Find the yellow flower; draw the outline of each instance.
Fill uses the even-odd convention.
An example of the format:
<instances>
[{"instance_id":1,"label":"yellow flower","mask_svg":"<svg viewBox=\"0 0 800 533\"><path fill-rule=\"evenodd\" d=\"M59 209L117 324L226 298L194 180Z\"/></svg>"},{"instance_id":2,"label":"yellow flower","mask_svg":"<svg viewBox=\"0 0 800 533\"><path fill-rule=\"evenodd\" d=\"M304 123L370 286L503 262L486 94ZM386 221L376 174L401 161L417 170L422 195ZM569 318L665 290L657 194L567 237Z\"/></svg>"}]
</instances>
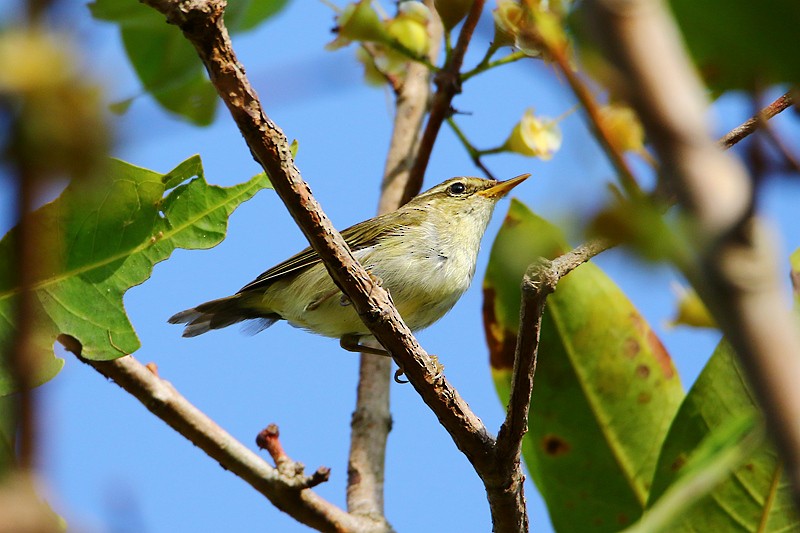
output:
<instances>
[{"instance_id":1,"label":"yellow flower","mask_svg":"<svg viewBox=\"0 0 800 533\"><path fill-rule=\"evenodd\" d=\"M556 121L542 117L537 118L530 109L525 112L522 118L514 128L503 146L505 150L514 152L531 157L538 157L543 160L549 160L560 147L562 142L562 134Z\"/></svg>"},{"instance_id":2,"label":"yellow flower","mask_svg":"<svg viewBox=\"0 0 800 533\"><path fill-rule=\"evenodd\" d=\"M422 3L414 1L407 1L399 5L397 17L386 22L386 29L387 33L406 48L419 56L426 54L430 48L430 37L428 33L427 24L431 14L427 7Z\"/></svg>"},{"instance_id":3,"label":"yellow flower","mask_svg":"<svg viewBox=\"0 0 800 533\"><path fill-rule=\"evenodd\" d=\"M494 21L498 28L513 38L518 33L523 25L524 17L524 12L522 6L514 0L498 0L496 9L492 11Z\"/></svg>"},{"instance_id":4,"label":"yellow flower","mask_svg":"<svg viewBox=\"0 0 800 533\"><path fill-rule=\"evenodd\" d=\"M601 108L599 116L601 125L610 138L611 143L618 151L642 151L644 148L644 130L634 111L626 105L613 103Z\"/></svg>"}]
</instances>

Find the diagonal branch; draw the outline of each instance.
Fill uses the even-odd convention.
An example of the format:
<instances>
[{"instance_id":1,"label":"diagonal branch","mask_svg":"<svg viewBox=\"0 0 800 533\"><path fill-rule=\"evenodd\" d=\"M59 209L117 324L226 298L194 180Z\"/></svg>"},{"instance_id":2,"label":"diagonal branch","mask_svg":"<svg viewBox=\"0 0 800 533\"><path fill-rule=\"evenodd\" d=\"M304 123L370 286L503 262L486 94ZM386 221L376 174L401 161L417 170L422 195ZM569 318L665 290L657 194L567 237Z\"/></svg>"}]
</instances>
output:
<instances>
[{"instance_id":1,"label":"diagonal branch","mask_svg":"<svg viewBox=\"0 0 800 533\"><path fill-rule=\"evenodd\" d=\"M438 364L422 349L392 304L385 290L376 284L352 255L344 241L323 212L294 164L287 140L281 129L267 117L234 52L222 16L225 3L221 0L195 0L182 2L170 0L146 0L147 4L162 12L170 23L177 25L194 46L222 100L226 105L255 158L267 172L275 190L314 249L320 256L333 279L348 297L364 322L385 348L392 354L418 392L468 456L476 457L484 453L486 445L493 442L484 425L447 381L438 375Z\"/></svg>"},{"instance_id":2,"label":"diagonal branch","mask_svg":"<svg viewBox=\"0 0 800 533\"><path fill-rule=\"evenodd\" d=\"M392 304L385 290L375 284L362 267L353 257L342 238L322 211L294 164L286 137L277 125L268 118L235 55L222 18L225 4L223 0L143 0L147 4L163 13L169 23L177 25L193 45L206 68L212 83L234 119L255 158L269 175L275 190L326 266L330 275L347 296L365 324L379 341L392 355L411 383L485 482L490 501L507 499L502 483L486 483L496 466L493 461L494 439L481 421L441 373L439 363L422 349ZM483 2L477 0L467 21L474 25Z\"/></svg>"},{"instance_id":3,"label":"diagonal branch","mask_svg":"<svg viewBox=\"0 0 800 533\"><path fill-rule=\"evenodd\" d=\"M112 380L144 404L148 409L225 468L241 478L266 497L278 508L286 512L302 523L321 531L339 532L343 531L384 533L388 530L381 524L364 517L358 517L348 513L320 497L308 488L309 481L304 475L294 476L284 475L226 432L185 398L168 382L162 379L131 356L127 356L111 361L91 361L78 356L79 360L91 366L101 374Z\"/></svg>"},{"instance_id":4,"label":"diagonal branch","mask_svg":"<svg viewBox=\"0 0 800 533\"><path fill-rule=\"evenodd\" d=\"M718 141L720 145L725 148L730 148L755 131L763 122L772 118L792 105L793 101L791 96L791 92L788 92L778 98L755 115L739 126L733 129Z\"/></svg>"}]
</instances>

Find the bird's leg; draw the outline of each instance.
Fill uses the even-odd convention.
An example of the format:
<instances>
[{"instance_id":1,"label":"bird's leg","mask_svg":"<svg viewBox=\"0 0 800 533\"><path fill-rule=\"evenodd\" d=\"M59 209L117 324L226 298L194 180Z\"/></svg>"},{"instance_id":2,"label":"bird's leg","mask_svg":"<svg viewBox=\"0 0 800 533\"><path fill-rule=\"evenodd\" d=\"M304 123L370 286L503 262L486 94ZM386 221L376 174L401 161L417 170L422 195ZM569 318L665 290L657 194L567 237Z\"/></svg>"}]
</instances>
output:
<instances>
[{"instance_id":1,"label":"bird's leg","mask_svg":"<svg viewBox=\"0 0 800 533\"><path fill-rule=\"evenodd\" d=\"M340 346L347 351L358 353L366 353L384 356L391 357L391 354L383 348L377 348L365 345L359 343L360 335L348 334L340 337Z\"/></svg>"}]
</instances>

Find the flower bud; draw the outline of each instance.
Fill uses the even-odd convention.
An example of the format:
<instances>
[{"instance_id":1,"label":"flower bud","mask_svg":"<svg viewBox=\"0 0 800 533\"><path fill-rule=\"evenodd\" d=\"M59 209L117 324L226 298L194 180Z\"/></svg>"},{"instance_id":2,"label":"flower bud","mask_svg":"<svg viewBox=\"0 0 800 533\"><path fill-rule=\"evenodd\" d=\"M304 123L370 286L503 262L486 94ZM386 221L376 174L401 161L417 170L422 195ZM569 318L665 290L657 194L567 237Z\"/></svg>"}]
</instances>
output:
<instances>
[{"instance_id":1,"label":"flower bud","mask_svg":"<svg viewBox=\"0 0 800 533\"><path fill-rule=\"evenodd\" d=\"M562 134L556 121L542 118L538 118L534 115L532 110L527 110L520 121L514 128L503 146L505 150L531 157L538 157L543 160L549 160L560 147L562 142Z\"/></svg>"},{"instance_id":2,"label":"flower bud","mask_svg":"<svg viewBox=\"0 0 800 533\"><path fill-rule=\"evenodd\" d=\"M497 7L492 13L495 23L495 36L493 45L498 47L509 45L513 45L516 37L519 32L524 20L524 14L522 6L514 0L498 0Z\"/></svg>"},{"instance_id":3,"label":"flower bud","mask_svg":"<svg viewBox=\"0 0 800 533\"><path fill-rule=\"evenodd\" d=\"M427 53L430 48L430 38L427 27L427 22L430 16L429 10L422 4L418 2L403 2L399 7L397 17L386 22L386 30L388 34L413 53L421 56Z\"/></svg>"},{"instance_id":4,"label":"flower bud","mask_svg":"<svg viewBox=\"0 0 800 533\"><path fill-rule=\"evenodd\" d=\"M337 18L337 25L335 29L337 38L325 47L329 50L334 50L347 45L352 41L373 42L386 42L389 38L383 23L379 16L372 6L370 0L361 0L355 3L347 5L343 11Z\"/></svg>"}]
</instances>

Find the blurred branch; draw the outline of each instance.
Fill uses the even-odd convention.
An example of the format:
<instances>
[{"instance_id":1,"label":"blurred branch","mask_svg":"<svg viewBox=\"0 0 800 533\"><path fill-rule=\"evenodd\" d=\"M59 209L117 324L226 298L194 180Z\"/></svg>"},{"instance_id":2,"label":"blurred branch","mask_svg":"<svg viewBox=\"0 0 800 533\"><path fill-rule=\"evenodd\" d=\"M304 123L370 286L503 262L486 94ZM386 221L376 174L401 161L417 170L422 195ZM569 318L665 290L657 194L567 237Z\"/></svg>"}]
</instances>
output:
<instances>
[{"instance_id":1,"label":"blurred branch","mask_svg":"<svg viewBox=\"0 0 800 533\"><path fill-rule=\"evenodd\" d=\"M386 447L391 424L389 393L392 360L388 358L369 354L361 354L356 405L351 424L351 438L348 467L347 504L351 513L373 517L384 517L384 478ZM391 139L384 172L378 209L379 214L396 210L401 204L401 200L416 153L422 124L430 94L430 70L424 65L415 62L408 64L405 78L395 89L395 115ZM432 16L428 28L432 44L440 42L442 28L438 16ZM435 45L430 53L430 60L434 62L438 51ZM432 14L436 13L432 0L428 0L428 6Z\"/></svg>"},{"instance_id":2,"label":"blurred branch","mask_svg":"<svg viewBox=\"0 0 800 533\"><path fill-rule=\"evenodd\" d=\"M631 199L638 198L643 194L630 167L619 149L612 143L610 134L600 116L600 107L588 87L573 68L567 55L567 46L550 46L545 38L538 40L546 51L546 55L555 63L561 73L565 77L587 116L590 128L616 170L620 183Z\"/></svg>"},{"instance_id":3,"label":"blurred branch","mask_svg":"<svg viewBox=\"0 0 800 533\"><path fill-rule=\"evenodd\" d=\"M772 118L792 105L793 103L791 92L788 92L783 95L767 106L754 116L739 126L733 129L719 140L719 144L725 148L730 148L758 129L760 124Z\"/></svg>"},{"instance_id":4,"label":"blurred branch","mask_svg":"<svg viewBox=\"0 0 800 533\"><path fill-rule=\"evenodd\" d=\"M19 185L17 203L19 209L17 234L14 243L14 254L17 259L14 272L16 285L19 289L15 304L16 328L9 356L9 371L17 391L16 404L17 441L16 445L17 467L24 472L33 470L37 452L37 437L36 433L37 413L35 386L35 377L37 370L37 359L34 345L33 314L34 299L33 286L38 257L42 251L40 247L48 245L34 226L34 221L29 214L33 209L35 184L43 178L25 168L20 168L18 178Z\"/></svg>"},{"instance_id":5,"label":"blurred branch","mask_svg":"<svg viewBox=\"0 0 800 533\"><path fill-rule=\"evenodd\" d=\"M547 298L555 289L559 281L577 267L617 244L603 239L593 239L578 246L552 261L544 261L530 265L522 281L520 320L512 377L511 391L505 420L497 436L498 464L510 464L519 460L523 438L528 429L528 419L532 394L533 381L536 369L541 322ZM756 131L754 118L731 130L717 142L727 148ZM788 93L760 111L759 115L766 121L789 107ZM779 106L775 105L779 102L784 102ZM733 142L725 141L736 138Z\"/></svg>"},{"instance_id":6,"label":"blurred branch","mask_svg":"<svg viewBox=\"0 0 800 533\"><path fill-rule=\"evenodd\" d=\"M368 532L383 533L389 530L383 524L350 514L318 496L308 488L310 480L300 471L288 475L271 466L224 430L187 400L168 382L159 377L131 356L127 356L111 361L91 361L78 356L78 359L90 366L138 399L145 407L215 460L224 468L241 478L266 497L277 507L302 523L321 531L342 532Z\"/></svg>"},{"instance_id":7,"label":"blurred branch","mask_svg":"<svg viewBox=\"0 0 800 533\"><path fill-rule=\"evenodd\" d=\"M760 130L778 152L783 159L783 167L794 173L800 173L800 161L797 157L778 134L773 127L765 122Z\"/></svg>"},{"instance_id":8,"label":"blurred branch","mask_svg":"<svg viewBox=\"0 0 800 533\"><path fill-rule=\"evenodd\" d=\"M628 89L627 98L638 112L683 208L690 217L695 260L685 273L736 351L746 370L784 463L796 506L800 507L800 395L800 336L785 300L773 237L760 220L753 216L754 195L750 178L735 159L723 153L708 133L704 89L682 47L677 28L662 3L638 0L595 0L585 3L587 23L593 27L597 40L619 72L622 86Z\"/></svg>"},{"instance_id":9,"label":"blurred branch","mask_svg":"<svg viewBox=\"0 0 800 533\"><path fill-rule=\"evenodd\" d=\"M461 91L461 75L460 70L471 38L483 9L485 0L473 0L473 4L464 22L456 44L445 64L435 77L437 88L430 111L427 123L419 146L416 160L411 170L401 202L403 205L420 192L435 141L443 122L449 116L452 99Z\"/></svg>"}]
</instances>

